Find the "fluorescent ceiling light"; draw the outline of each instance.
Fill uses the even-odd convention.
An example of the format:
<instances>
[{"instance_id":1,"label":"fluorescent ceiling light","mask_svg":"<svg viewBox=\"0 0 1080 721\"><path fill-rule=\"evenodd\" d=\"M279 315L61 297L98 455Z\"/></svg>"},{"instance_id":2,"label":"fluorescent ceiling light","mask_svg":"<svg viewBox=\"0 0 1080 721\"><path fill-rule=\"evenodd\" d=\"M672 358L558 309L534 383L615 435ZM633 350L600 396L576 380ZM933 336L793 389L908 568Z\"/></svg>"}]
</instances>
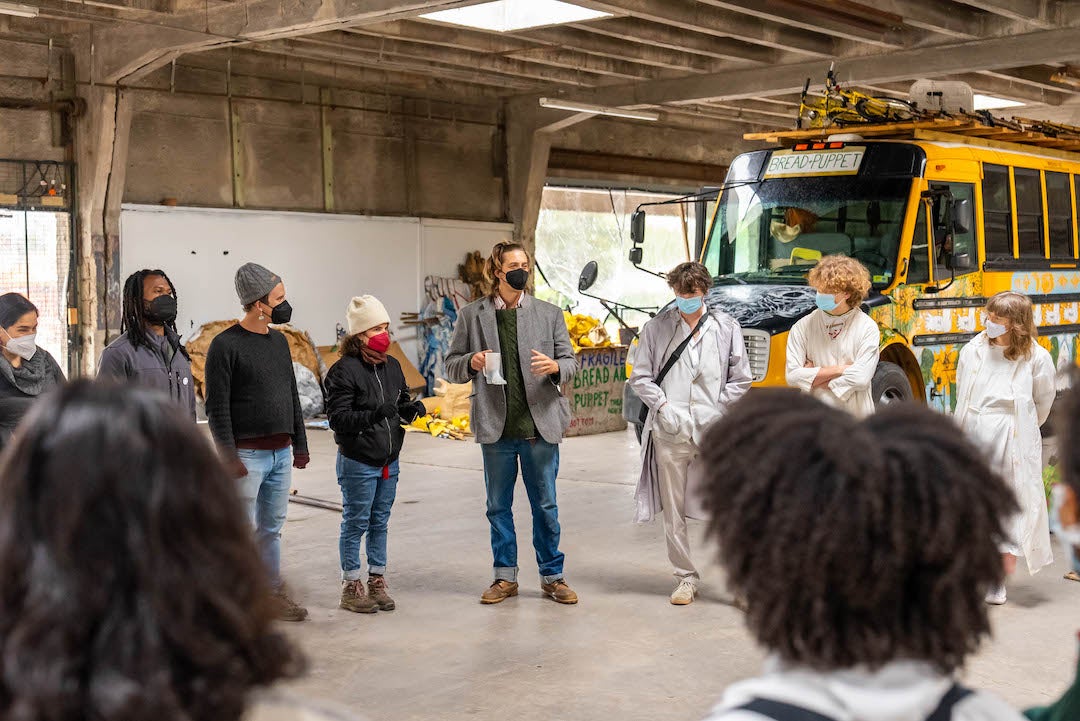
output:
<instances>
[{"instance_id":1,"label":"fluorescent ceiling light","mask_svg":"<svg viewBox=\"0 0 1080 721\"><path fill-rule=\"evenodd\" d=\"M649 121L657 121L660 116L659 112L634 110L601 106L562 100L545 98L539 98L540 107L576 112Z\"/></svg>"},{"instance_id":2,"label":"fluorescent ceiling light","mask_svg":"<svg viewBox=\"0 0 1080 721\"><path fill-rule=\"evenodd\" d=\"M424 14L419 17L441 22L498 32L505 32L537 27L570 23L612 16L608 13L588 9L559 0L498 0L482 4Z\"/></svg>"},{"instance_id":3,"label":"fluorescent ceiling light","mask_svg":"<svg viewBox=\"0 0 1080 721\"><path fill-rule=\"evenodd\" d=\"M0 2L0 14L20 17L31 18L37 17L39 13L39 8L28 5L5 2Z\"/></svg>"},{"instance_id":4,"label":"fluorescent ceiling light","mask_svg":"<svg viewBox=\"0 0 1080 721\"><path fill-rule=\"evenodd\" d=\"M1024 105L1024 103L993 96L984 95L976 93L973 97L974 110L988 110L1010 108Z\"/></svg>"}]
</instances>

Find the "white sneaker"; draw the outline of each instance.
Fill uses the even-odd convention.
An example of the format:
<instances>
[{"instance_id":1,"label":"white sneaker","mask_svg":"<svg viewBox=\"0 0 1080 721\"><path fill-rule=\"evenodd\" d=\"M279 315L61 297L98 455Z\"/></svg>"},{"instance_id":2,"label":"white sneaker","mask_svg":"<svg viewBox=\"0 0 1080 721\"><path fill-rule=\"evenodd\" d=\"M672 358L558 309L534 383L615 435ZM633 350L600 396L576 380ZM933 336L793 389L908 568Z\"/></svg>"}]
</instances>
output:
<instances>
[{"instance_id":1,"label":"white sneaker","mask_svg":"<svg viewBox=\"0 0 1080 721\"><path fill-rule=\"evenodd\" d=\"M692 603L696 594L696 586L689 581L683 581L680 582L671 595L670 600L671 604L676 605L688 605Z\"/></svg>"},{"instance_id":2,"label":"white sneaker","mask_svg":"<svg viewBox=\"0 0 1080 721\"><path fill-rule=\"evenodd\" d=\"M1003 584L989 590L985 597L985 602L990 605L1003 605L1007 602L1006 586Z\"/></svg>"}]
</instances>

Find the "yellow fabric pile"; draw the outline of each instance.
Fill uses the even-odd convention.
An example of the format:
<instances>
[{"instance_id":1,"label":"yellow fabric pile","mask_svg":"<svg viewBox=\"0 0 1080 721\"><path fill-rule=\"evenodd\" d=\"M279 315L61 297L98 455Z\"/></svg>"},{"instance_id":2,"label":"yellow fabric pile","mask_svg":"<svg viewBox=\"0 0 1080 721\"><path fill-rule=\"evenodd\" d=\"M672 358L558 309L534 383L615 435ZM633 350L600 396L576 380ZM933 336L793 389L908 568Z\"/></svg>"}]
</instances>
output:
<instances>
[{"instance_id":1,"label":"yellow fabric pile","mask_svg":"<svg viewBox=\"0 0 1080 721\"><path fill-rule=\"evenodd\" d=\"M606 329L596 317L580 314L573 314L564 310L564 318L575 353L583 348L606 347L613 345Z\"/></svg>"},{"instance_id":2,"label":"yellow fabric pile","mask_svg":"<svg viewBox=\"0 0 1080 721\"><path fill-rule=\"evenodd\" d=\"M420 417L404 428L408 431L417 432L427 432L433 437L441 437L462 440L469 431L470 421L469 415L465 414L448 419L440 418L441 408L435 408L433 412Z\"/></svg>"}]
</instances>

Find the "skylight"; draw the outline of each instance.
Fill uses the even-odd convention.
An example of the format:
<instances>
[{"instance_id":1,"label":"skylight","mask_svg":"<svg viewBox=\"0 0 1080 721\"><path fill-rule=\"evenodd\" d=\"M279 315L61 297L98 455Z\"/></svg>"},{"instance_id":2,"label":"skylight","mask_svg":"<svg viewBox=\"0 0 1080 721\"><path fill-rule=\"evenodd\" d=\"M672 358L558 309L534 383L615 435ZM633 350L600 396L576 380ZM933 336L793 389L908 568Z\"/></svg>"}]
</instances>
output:
<instances>
[{"instance_id":1,"label":"skylight","mask_svg":"<svg viewBox=\"0 0 1080 721\"><path fill-rule=\"evenodd\" d=\"M990 110L1016 107L1024 105L1024 103L998 97L985 95L976 93L973 97L974 105L974 110Z\"/></svg>"},{"instance_id":2,"label":"skylight","mask_svg":"<svg viewBox=\"0 0 1080 721\"><path fill-rule=\"evenodd\" d=\"M430 13L419 16L435 21L498 32L506 32L544 26L556 25L609 17L609 13L592 10L558 0L498 0L482 4Z\"/></svg>"}]
</instances>

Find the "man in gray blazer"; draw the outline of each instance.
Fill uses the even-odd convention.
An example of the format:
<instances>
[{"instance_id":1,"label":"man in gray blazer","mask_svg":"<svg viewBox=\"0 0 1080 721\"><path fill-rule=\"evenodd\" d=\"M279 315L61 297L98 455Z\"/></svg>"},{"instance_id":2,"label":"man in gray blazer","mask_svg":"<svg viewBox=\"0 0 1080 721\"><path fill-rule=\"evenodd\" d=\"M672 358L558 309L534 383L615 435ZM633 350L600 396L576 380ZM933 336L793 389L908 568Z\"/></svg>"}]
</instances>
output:
<instances>
[{"instance_id":1,"label":"man in gray blazer","mask_svg":"<svg viewBox=\"0 0 1080 721\"><path fill-rule=\"evenodd\" d=\"M460 310L445 365L449 381L456 383L474 382L470 424L483 453L487 508L494 562L494 582L480 597L483 604L495 604L518 594L517 544L511 505L519 466L532 511L533 538L543 594L562 604L575 604L578 599L563 577L564 554L559 551L560 529L555 487L559 464L559 444L570 422L570 407L559 386L572 380L578 366L560 308L525 294L531 260L523 247L514 243L498 243L488 261L486 271L494 286L492 295L471 303ZM485 369L489 352L501 354L501 376Z\"/></svg>"}]
</instances>

